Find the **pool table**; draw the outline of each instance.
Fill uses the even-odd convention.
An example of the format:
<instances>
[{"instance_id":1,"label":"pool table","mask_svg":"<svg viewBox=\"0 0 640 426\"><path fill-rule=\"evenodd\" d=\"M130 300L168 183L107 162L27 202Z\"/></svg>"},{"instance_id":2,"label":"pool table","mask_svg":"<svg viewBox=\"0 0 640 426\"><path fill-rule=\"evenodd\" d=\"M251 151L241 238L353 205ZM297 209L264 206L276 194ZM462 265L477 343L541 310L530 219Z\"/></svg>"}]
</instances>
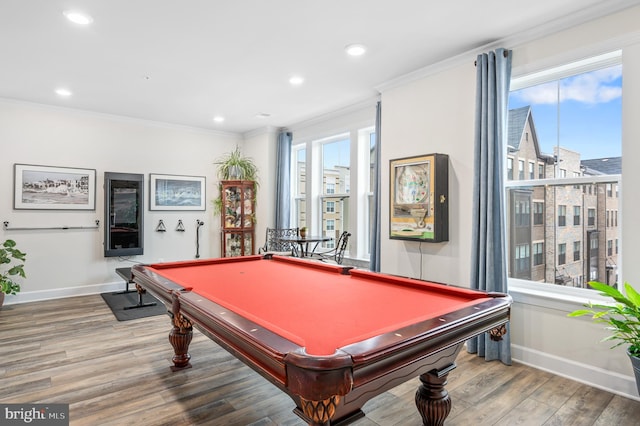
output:
<instances>
[{"instance_id":1,"label":"pool table","mask_svg":"<svg viewBox=\"0 0 640 426\"><path fill-rule=\"evenodd\" d=\"M191 367L188 347L195 327L289 395L297 405L294 412L311 425L346 424L364 415L361 408L369 399L418 375L422 383L416 393L416 405L425 425L441 425L451 409L451 401L445 388L447 375L455 366L455 360L465 341L483 332L489 332L497 340L506 331L504 324L509 320L511 299L508 295L489 293L295 258L272 255L258 255L141 265L132 267L133 280L166 304L173 325L169 338L174 350L173 371Z\"/></svg>"}]
</instances>

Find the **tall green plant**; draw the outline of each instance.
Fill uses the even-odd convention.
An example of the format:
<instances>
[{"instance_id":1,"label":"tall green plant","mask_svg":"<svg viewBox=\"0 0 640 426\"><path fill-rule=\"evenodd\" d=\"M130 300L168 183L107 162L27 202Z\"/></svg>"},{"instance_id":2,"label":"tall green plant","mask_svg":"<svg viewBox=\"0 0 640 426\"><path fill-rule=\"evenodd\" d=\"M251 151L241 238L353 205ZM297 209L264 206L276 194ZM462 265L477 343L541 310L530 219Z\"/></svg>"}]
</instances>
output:
<instances>
[{"instance_id":1,"label":"tall green plant","mask_svg":"<svg viewBox=\"0 0 640 426\"><path fill-rule=\"evenodd\" d=\"M217 166L217 173L218 177L221 181L226 180L243 180L255 182L256 189L258 186L258 170L253 160L249 157L243 156L238 146L233 151L224 155L213 163ZM216 216L222 213L222 185L218 183L219 196L212 201L214 212ZM257 195L254 190L254 197Z\"/></svg>"},{"instance_id":2,"label":"tall green plant","mask_svg":"<svg viewBox=\"0 0 640 426\"><path fill-rule=\"evenodd\" d=\"M584 305L590 309L579 309L567 315L570 317L577 317L587 315L591 315L593 320L598 323L603 323L609 325L605 328L612 333L602 341L613 341L618 342L611 347L613 348L625 344L629 345L628 350L631 355L640 357L640 295L629 283L625 283L626 296L615 288L605 284L593 281L588 284L602 295L611 298L614 303L610 304L595 304L591 303Z\"/></svg>"},{"instance_id":3,"label":"tall green plant","mask_svg":"<svg viewBox=\"0 0 640 426\"><path fill-rule=\"evenodd\" d=\"M0 275L0 291L3 293L13 295L20 291L20 285L15 282L12 277L15 276L26 277L24 270L24 263L15 263L18 262L26 262L26 254L17 249L15 241L7 239L0 248L0 264L2 267L2 272Z\"/></svg>"},{"instance_id":4,"label":"tall green plant","mask_svg":"<svg viewBox=\"0 0 640 426\"><path fill-rule=\"evenodd\" d=\"M257 181L257 167L251 158L243 156L238 146L231 153L226 154L215 162L219 179L224 180L242 180Z\"/></svg>"}]
</instances>

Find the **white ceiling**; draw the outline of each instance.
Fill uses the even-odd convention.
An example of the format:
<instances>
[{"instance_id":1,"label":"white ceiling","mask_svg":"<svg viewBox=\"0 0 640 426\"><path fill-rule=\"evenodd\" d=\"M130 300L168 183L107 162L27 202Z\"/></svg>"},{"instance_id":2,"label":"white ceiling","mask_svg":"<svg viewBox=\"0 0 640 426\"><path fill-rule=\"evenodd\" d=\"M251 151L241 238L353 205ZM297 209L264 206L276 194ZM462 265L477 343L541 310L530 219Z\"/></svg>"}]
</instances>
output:
<instances>
[{"instance_id":1,"label":"white ceiling","mask_svg":"<svg viewBox=\"0 0 640 426\"><path fill-rule=\"evenodd\" d=\"M460 0L452 2L415 0L0 0L0 97L208 129L242 133L267 126L284 127L373 98L377 87L411 72L465 52L536 29L565 27L640 3L632 0ZM89 13L95 22L84 28L67 21L62 12L72 9ZM345 55L344 46L359 42L369 47L365 56L355 58ZM292 87L287 80L295 73L305 77L304 85ZM74 94L63 99L53 91L64 86ZM226 117L223 123L213 122L215 114ZM262 113L271 114L268 118L255 117Z\"/></svg>"}]
</instances>

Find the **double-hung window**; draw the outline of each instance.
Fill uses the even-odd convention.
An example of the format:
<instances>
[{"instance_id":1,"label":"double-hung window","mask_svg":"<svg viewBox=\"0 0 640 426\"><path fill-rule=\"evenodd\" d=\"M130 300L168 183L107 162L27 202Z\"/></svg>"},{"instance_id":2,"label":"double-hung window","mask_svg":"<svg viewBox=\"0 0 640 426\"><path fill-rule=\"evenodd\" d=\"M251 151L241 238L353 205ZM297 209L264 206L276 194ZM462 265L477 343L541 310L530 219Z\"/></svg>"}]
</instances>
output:
<instances>
[{"instance_id":1,"label":"double-hung window","mask_svg":"<svg viewBox=\"0 0 640 426\"><path fill-rule=\"evenodd\" d=\"M618 188L622 180L621 159L622 73L621 52L617 51L533 74L512 78L509 108L507 165L505 179L507 211L507 234L510 278L573 287L589 288L587 284L590 280L599 280L615 286L618 281L618 245L614 245L622 231L615 223L619 207ZM532 205L533 213L531 218L525 216L523 206ZM517 164L517 174L512 168Z\"/></svg>"}]
</instances>

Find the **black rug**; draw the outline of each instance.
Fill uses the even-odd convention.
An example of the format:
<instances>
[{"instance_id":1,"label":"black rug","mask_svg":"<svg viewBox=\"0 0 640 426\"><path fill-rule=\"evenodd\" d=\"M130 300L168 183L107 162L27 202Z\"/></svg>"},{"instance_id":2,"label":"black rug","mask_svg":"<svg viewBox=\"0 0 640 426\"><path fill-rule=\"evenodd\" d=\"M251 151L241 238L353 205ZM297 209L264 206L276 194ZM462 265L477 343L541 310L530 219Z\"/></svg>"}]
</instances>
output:
<instances>
[{"instance_id":1,"label":"black rug","mask_svg":"<svg viewBox=\"0 0 640 426\"><path fill-rule=\"evenodd\" d=\"M139 303L139 296L137 291L127 293L102 293L101 296L115 315L118 321L124 321L164 314L168 311L164 304L150 294L146 293L142 295L142 304L156 303L154 306L149 306L137 307ZM135 309L131 307L136 306Z\"/></svg>"}]
</instances>

